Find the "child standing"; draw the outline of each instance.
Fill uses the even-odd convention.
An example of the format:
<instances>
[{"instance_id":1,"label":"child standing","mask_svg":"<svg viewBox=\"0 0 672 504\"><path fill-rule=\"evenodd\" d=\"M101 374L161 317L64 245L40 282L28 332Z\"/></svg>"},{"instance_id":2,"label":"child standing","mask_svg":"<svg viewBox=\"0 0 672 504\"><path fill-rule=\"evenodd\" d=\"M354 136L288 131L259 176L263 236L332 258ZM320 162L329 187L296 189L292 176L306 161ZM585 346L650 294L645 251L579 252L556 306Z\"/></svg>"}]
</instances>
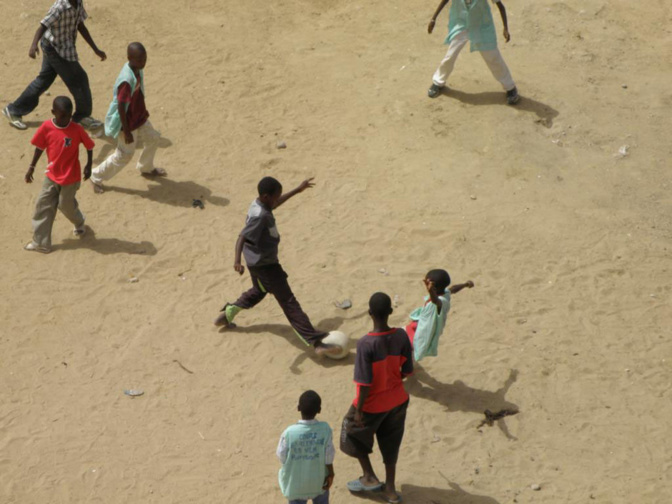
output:
<instances>
[{"instance_id":1,"label":"child standing","mask_svg":"<svg viewBox=\"0 0 672 504\"><path fill-rule=\"evenodd\" d=\"M27 127L22 118L30 113L37 107L41 95L50 88L57 76L60 76L75 99L76 111L73 117L74 121L89 129L99 128L103 123L90 117L92 110L92 99L88 76L86 72L79 62L76 45L78 31L102 61L106 60L106 54L97 47L84 23L88 16L83 4L83 0L56 0L36 31L29 52L29 57L35 59L39 51L37 44L41 44L43 55L40 73L23 92L18 99L4 108L3 113L13 127L24 131Z\"/></svg>"},{"instance_id":2,"label":"child standing","mask_svg":"<svg viewBox=\"0 0 672 504\"><path fill-rule=\"evenodd\" d=\"M437 356L439 338L444 329L450 307L451 294L456 294L465 287L473 288L475 284L471 281L449 287L451 280L447 271L440 269L428 271L423 281L428 293L423 306L416 309L410 314L411 323L407 325L406 331L413 346L415 360L419 362L426 356Z\"/></svg>"},{"instance_id":3,"label":"child standing","mask_svg":"<svg viewBox=\"0 0 672 504\"><path fill-rule=\"evenodd\" d=\"M306 504L309 498L313 504L329 504L329 490L333 483L334 475L333 462L335 454L332 438L332 430L326 422L317 421L315 417L321 410L321 397L315 392L310 390L303 393L299 398L298 409L302 419L296 424L290 426L283 432L278 445L276 454L283 465L278 474L281 491L291 504Z\"/></svg>"},{"instance_id":4,"label":"child standing","mask_svg":"<svg viewBox=\"0 0 672 504\"><path fill-rule=\"evenodd\" d=\"M31 142L36 147L32 161L25 177L25 183L32 183L34 169L44 150L47 150L48 163L44 183L36 204L36 209L32 222L34 230L33 240L24 247L26 250L47 253L51 252L51 232L57 208L75 225L74 234L79 237L85 233L85 218L80 210L75 195L80 186L81 174L81 166L79 160L79 145L83 144L87 150L87 161L84 171L84 180L88 179L91 174L93 142L81 125L72 121L73 104L69 98L62 96L54 98L52 112L54 119L44 122L38 129Z\"/></svg>"},{"instance_id":5,"label":"child standing","mask_svg":"<svg viewBox=\"0 0 672 504\"><path fill-rule=\"evenodd\" d=\"M494 77L498 80L506 92L506 97L508 105L515 105L520 99L516 86L497 46L496 34L492 14L487 0L454 0L450 8L448 34L445 43L449 45L447 53L433 77L433 82L428 91L428 96L433 99L439 95L446 84L461 50L470 41L470 52L479 51ZM503 36L508 44L510 37L505 7L501 0L490 0L498 6L504 27ZM432 33L437 17L449 0L441 0L439 5L428 25L428 33Z\"/></svg>"},{"instance_id":6,"label":"child standing","mask_svg":"<svg viewBox=\"0 0 672 504\"><path fill-rule=\"evenodd\" d=\"M233 320L241 310L252 308L264 299L267 293L273 294L283 310L285 315L296 332L306 344L313 344L316 354L337 353L341 351L340 347L321 342L329 333L316 330L291 290L287 280L288 276L280 265L278 257L278 248L280 237L272 211L292 197L315 185L312 178L305 180L293 190L283 194L281 182L271 177L264 177L258 184L258 198L253 201L249 208L245 226L238 238L235 248L234 270L242 275L245 269L240 262L243 254L252 278L253 287L244 293L233 303L226 303L214 323L216 326L235 327Z\"/></svg>"},{"instance_id":7,"label":"child standing","mask_svg":"<svg viewBox=\"0 0 672 504\"><path fill-rule=\"evenodd\" d=\"M397 494L395 485L396 465L404 432L409 397L403 386L403 379L413 373L412 347L408 337L403 329L389 328L388 319L393 312L391 298L386 294L379 292L370 297L369 313L373 321L373 330L358 341L354 375L354 380L357 386L357 394L343 421L339 446L343 452L358 459L363 472L361 477L347 483L348 489L352 492L375 491L383 488L382 496L388 503L401 503L401 497ZM377 439L385 467L386 475L384 487L373 470L369 456L373 451L374 435Z\"/></svg>"},{"instance_id":8,"label":"child standing","mask_svg":"<svg viewBox=\"0 0 672 504\"><path fill-rule=\"evenodd\" d=\"M149 121L149 113L146 108L145 101L144 71L147 61L147 53L145 47L139 42L130 43L127 49L128 62L123 67L114 86L113 99L107 113L105 124L105 135L114 138L118 138L116 150L102 163L94 169L91 178L95 193L104 193L102 182L110 179L128 164L133 156L136 148L136 141L143 141L144 147L136 167L143 176L167 176L166 170L154 167L154 159L160 136Z\"/></svg>"}]
</instances>

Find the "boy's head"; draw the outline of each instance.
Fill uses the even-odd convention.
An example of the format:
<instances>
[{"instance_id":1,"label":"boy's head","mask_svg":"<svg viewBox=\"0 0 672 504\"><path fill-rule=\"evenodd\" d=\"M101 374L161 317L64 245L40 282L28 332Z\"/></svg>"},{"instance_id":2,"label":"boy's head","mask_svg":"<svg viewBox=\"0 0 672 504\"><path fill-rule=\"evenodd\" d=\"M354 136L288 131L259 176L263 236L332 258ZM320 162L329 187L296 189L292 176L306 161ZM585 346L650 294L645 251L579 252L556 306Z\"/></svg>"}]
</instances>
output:
<instances>
[{"instance_id":1,"label":"boy's head","mask_svg":"<svg viewBox=\"0 0 672 504\"><path fill-rule=\"evenodd\" d=\"M375 320L386 322L388 318L393 312L391 299L386 293L378 292L371 296L369 303L369 315Z\"/></svg>"},{"instance_id":2,"label":"boy's head","mask_svg":"<svg viewBox=\"0 0 672 504\"><path fill-rule=\"evenodd\" d=\"M63 127L67 126L71 119L73 111L73 104L69 97L63 96L59 96L54 99L52 106L52 113L54 116L56 124Z\"/></svg>"},{"instance_id":3,"label":"boy's head","mask_svg":"<svg viewBox=\"0 0 672 504\"><path fill-rule=\"evenodd\" d=\"M147 60L147 53L145 47L139 42L133 42L128 45L127 51L127 55L129 63L132 68L136 70L141 70L145 68Z\"/></svg>"},{"instance_id":4,"label":"boy's head","mask_svg":"<svg viewBox=\"0 0 672 504\"><path fill-rule=\"evenodd\" d=\"M271 209L275 208L279 199L282 194L282 184L276 179L269 176L262 178L258 185L259 200Z\"/></svg>"},{"instance_id":5,"label":"boy's head","mask_svg":"<svg viewBox=\"0 0 672 504\"><path fill-rule=\"evenodd\" d=\"M303 420L313 420L317 414L321 412L321 398L314 390L308 390L300 396L297 410L301 413Z\"/></svg>"},{"instance_id":6,"label":"boy's head","mask_svg":"<svg viewBox=\"0 0 672 504\"><path fill-rule=\"evenodd\" d=\"M451 283L451 279L447 271L440 269L436 269L429 271L426 275L426 279L432 282L436 290L437 294L443 294L450 284Z\"/></svg>"}]
</instances>

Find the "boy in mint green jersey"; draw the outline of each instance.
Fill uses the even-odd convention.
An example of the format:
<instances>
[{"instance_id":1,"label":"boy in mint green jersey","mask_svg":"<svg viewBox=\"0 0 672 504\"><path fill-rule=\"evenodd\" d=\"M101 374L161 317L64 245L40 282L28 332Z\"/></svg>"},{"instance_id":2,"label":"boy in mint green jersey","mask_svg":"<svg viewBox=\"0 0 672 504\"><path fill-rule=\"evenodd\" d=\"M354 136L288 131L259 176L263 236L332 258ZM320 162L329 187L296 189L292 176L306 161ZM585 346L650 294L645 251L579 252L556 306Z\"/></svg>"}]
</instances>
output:
<instances>
[{"instance_id":1,"label":"boy in mint green jersey","mask_svg":"<svg viewBox=\"0 0 672 504\"><path fill-rule=\"evenodd\" d=\"M313 504L329 504L329 491L334 479L333 461L335 454L332 438L332 430L327 423L316 420L315 416L321 412L321 397L314 391L310 390L303 393L299 399L298 410L301 414L302 419L297 423L290 426L283 432L278 445L276 454L283 465L279 472L279 484L283 494L290 504L306 504L310 498Z\"/></svg>"}]
</instances>

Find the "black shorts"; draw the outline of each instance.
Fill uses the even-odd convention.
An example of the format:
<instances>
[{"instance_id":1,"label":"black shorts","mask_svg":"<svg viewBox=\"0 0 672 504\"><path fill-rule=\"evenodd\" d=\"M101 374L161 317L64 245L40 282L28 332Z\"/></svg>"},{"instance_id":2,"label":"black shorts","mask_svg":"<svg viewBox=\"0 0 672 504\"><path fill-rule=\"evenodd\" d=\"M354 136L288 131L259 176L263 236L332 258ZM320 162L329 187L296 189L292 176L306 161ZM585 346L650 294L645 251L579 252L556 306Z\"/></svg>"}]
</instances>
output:
<instances>
[{"instance_id":1,"label":"black shorts","mask_svg":"<svg viewBox=\"0 0 672 504\"><path fill-rule=\"evenodd\" d=\"M408 400L402 404L386 412L378 413L371 413L363 412L362 417L364 427L355 426L353 422L356 409L352 404L343 420L340 438L340 448L346 454L356 458L372 453L374 444L374 434L377 440L385 464L396 464L405 428L406 413L409 402Z\"/></svg>"}]
</instances>

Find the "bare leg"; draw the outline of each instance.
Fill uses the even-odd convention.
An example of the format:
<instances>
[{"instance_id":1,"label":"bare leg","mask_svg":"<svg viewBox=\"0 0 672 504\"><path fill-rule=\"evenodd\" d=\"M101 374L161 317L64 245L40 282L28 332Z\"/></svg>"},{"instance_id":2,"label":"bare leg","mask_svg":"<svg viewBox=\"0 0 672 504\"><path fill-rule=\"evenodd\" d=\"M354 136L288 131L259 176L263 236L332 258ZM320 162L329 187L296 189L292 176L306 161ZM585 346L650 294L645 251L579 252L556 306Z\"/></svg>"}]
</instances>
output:
<instances>
[{"instance_id":1,"label":"bare leg","mask_svg":"<svg viewBox=\"0 0 672 504\"><path fill-rule=\"evenodd\" d=\"M395 486L396 470L396 464L385 464L386 476L386 480L383 492L386 498L391 501L395 501L398 497Z\"/></svg>"},{"instance_id":2,"label":"bare leg","mask_svg":"<svg viewBox=\"0 0 672 504\"><path fill-rule=\"evenodd\" d=\"M359 462L362 469L363 475L359 479L363 485L368 487L376 485L380 483L380 482L375 473L371 464L370 459L368 455L363 455L357 458Z\"/></svg>"}]
</instances>

